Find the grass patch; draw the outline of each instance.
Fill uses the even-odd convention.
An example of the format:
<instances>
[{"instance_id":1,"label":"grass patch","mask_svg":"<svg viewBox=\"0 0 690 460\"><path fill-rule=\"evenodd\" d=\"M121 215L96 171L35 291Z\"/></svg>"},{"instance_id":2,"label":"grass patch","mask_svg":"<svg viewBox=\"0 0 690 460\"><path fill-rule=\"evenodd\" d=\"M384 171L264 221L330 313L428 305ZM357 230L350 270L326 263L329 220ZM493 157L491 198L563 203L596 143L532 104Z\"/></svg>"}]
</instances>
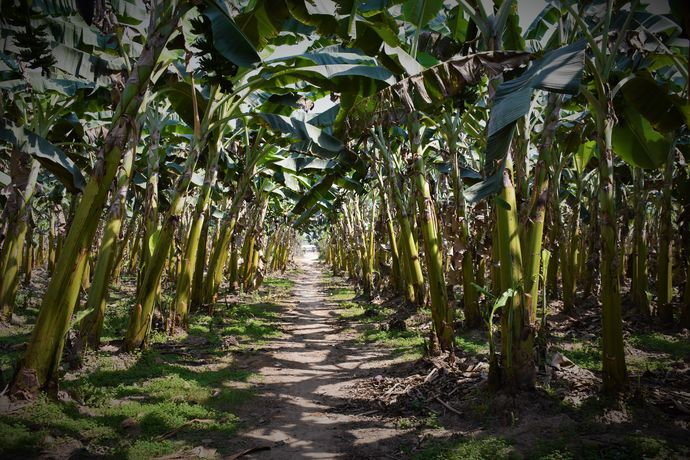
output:
<instances>
[{"instance_id":1,"label":"grass patch","mask_svg":"<svg viewBox=\"0 0 690 460\"><path fill-rule=\"evenodd\" d=\"M654 354L653 356L645 355L626 355L626 363L629 370L634 373L641 373L647 370L669 370L674 361L690 358L690 344L671 336L658 333L640 333L629 336L628 343L641 351ZM562 353L580 367L593 371L602 371L600 346L590 341L572 340L570 341L563 341L555 348Z\"/></svg>"},{"instance_id":2,"label":"grass patch","mask_svg":"<svg viewBox=\"0 0 690 460\"><path fill-rule=\"evenodd\" d=\"M667 355L672 359L677 360L684 359L690 357L690 342L683 341L671 336L658 333L644 333L642 334L633 334L628 340L630 344L639 349L647 352L656 353L663 353Z\"/></svg>"},{"instance_id":3,"label":"grass patch","mask_svg":"<svg viewBox=\"0 0 690 460\"><path fill-rule=\"evenodd\" d=\"M479 333L476 331L471 331L469 332L463 331L455 334L455 348L474 355L488 355L489 349L488 338L485 333Z\"/></svg>"},{"instance_id":4,"label":"grass patch","mask_svg":"<svg viewBox=\"0 0 690 460\"><path fill-rule=\"evenodd\" d=\"M627 436L615 443L603 444L598 441L589 440L586 436L573 435L567 436L561 435L553 439L539 441L524 458L539 460L573 460L577 459L590 460L606 459L615 460L634 460L670 458L682 458L670 447L666 441L657 438L645 436Z\"/></svg>"},{"instance_id":5,"label":"grass patch","mask_svg":"<svg viewBox=\"0 0 690 460\"><path fill-rule=\"evenodd\" d=\"M423 353L424 337L416 331L407 330L405 331L394 331L380 330L375 328L371 328L364 331L360 337L360 341L366 343L377 343L393 349L393 354L403 355L409 359L413 359L421 357Z\"/></svg>"},{"instance_id":6,"label":"grass patch","mask_svg":"<svg viewBox=\"0 0 690 460\"><path fill-rule=\"evenodd\" d=\"M267 287L275 288L279 288L283 290L288 290L293 288L295 284L293 280L286 278L268 277L263 280L263 285Z\"/></svg>"},{"instance_id":7,"label":"grass patch","mask_svg":"<svg viewBox=\"0 0 690 460\"><path fill-rule=\"evenodd\" d=\"M422 451L416 454L413 458L417 460L454 460L515 459L522 458L510 444L507 440L494 437L489 437L485 438L473 439L465 438L433 443Z\"/></svg>"},{"instance_id":8,"label":"grass patch","mask_svg":"<svg viewBox=\"0 0 690 460\"><path fill-rule=\"evenodd\" d=\"M340 304L342 309L339 313L339 317L343 319L356 319L365 313L365 308L360 304L350 301L345 301Z\"/></svg>"},{"instance_id":9,"label":"grass patch","mask_svg":"<svg viewBox=\"0 0 690 460\"><path fill-rule=\"evenodd\" d=\"M340 302L341 309L339 313L339 318L346 320L352 320L364 323L370 323L379 322L383 320L393 312L393 310L388 308L384 309L372 304L360 303L349 301Z\"/></svg>"},{"instance_id":10,"label":"grass patch","mask_svg":"<svg viewBox=\"0 0 690 460\"><path fill-rule=\"evenodd\" d=\"M268 339L280 337L282 334L276 322L282 307L273 303L260 301L255 303L246 304L244 303L231 306L223 312L223 314L216 317L219 322L218 326L220 330L216 330L211 335L216 338L225 335L234 335L238 340L249 342L253 345L262 344Z\"/></svg>"},{"instance_id":11,"label":"grass patch","mask_svg":"<svg viewBox=\"0 0 690 460\"><path fill-rule=\"evenodd\" d=\"M222 451L226 440L237 431L239 421L233 413L235 407L253 396L253 391L247 382L255 373L234 368L230 356L220 347L223 335L231 335L254 346L264 340L281 335L277 322L281 306L266 301L270 296L270 289L263 294L254 296L255 300L227 306L219 304L214 317L203 314L191 315L188 333L170 337L162 331L151 331L148 350L128 354L97 350L87 353L87 368L77 373L69 373L60 386L73 399L66 401L57 401L43 397L21 410L8 415L0 415L0 458L30 458L71 437L81 442L88 457L149 459L198 446L202 440L211 440L205 443ZM114 289L106 315L103 342L122 338L128 322L132 298L131 293L123 289ZM23 351L20 345L28 341L31 324L24 327L17 326L0 331L0 368L8 375ZM273 291L292 288L292 280L268 279L268 284Z\"/></svg>"},{"instance_id":12,"label":"grass patch","mask_svg":"<svg viewBox=\"0 0 690 460\"><path fill-rule=\"evenodd\" d=\"M167 440L159 441L139 440L126 450L126 457L130 460L144 460L154 458L173 453L178 447L174 442Z\"/></svg>"},{"instance_id":13,"label":"grass patch","mask_svg":"<svg viewBox=\"0 0 690 460\"><path fill-rule=\"evenodd\" d=\"M601 371L602 367L601 358L601 354L599 346L589 341L574 339L567 341L563 339L559 341L558 345L554 347L554 351L558 351L571 360L579 367L593 371Z\"/></svg>"},{"instance_id":14,"label":"grass patch","mask_svg":"<svg viewBox=\"0 0 690 460\"><path fill-rule=\"evenodd\" d=\"M573 348L565 353L564 354L580 367L594 371L598 371L602 370L601 355L599 348L590 343L587 342L575 344Z\"/></svg>"},{"instance_id":15,"label":"grass patch","mask_svg":"<svg viewBox=\"0 0 690 460\"><path fill-rule=\"evenodd\" d=\"M353 288L345 286L338 285L334 285L326 288L326 292L328 300L335 301L343 301L350 300L355 297L355 292Z\"/></svg>"},{"instance_id":16,"label":"grass patch","mask_svg":"<svg viewBox=\"0 0 690 460\"><path fill-rule=\"evenodd\" d=\"M43 397L21 411L0 418L0 453L4 456L23 458L33 455L42 449L50 449L50 445L43 445L43 439L69 437L80 440L90 453L118 458L151 458L196 445L203 439L209 439L221 449L224 440L236 432L239 422L232 410L236 405L252 396L252 390L235 388L235 382L246 382L252 373L216 363L198 367L181 365L185 357L163 355L154 348L131 358L125 369L116 356L98 355L99 369L81 377L63 382L63 387L75 400L67 402L54 401ZM174 431L174 435L165 440L160 437Z\"/></svg>"},{"instance_id":17,"label":"grass patch","mask_svg":"<svg viewBox=\"0 0 690 460\"><path fill-rule=\"evenodd\" d=\"M0 456L19 458L31 457L37 450L36 446L45 434L43 431L32 430L25 425L15 421L7 422L3 421L4 417L0 420Z\"/></svg>"}]
</instances>

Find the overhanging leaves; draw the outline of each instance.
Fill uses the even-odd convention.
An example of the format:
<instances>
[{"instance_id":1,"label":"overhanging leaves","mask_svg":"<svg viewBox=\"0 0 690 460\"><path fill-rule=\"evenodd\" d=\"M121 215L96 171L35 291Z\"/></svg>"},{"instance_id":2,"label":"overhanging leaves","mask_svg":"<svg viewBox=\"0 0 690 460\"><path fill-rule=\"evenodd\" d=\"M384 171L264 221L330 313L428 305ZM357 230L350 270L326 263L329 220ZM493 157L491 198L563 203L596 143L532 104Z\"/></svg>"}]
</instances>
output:
<instances>
[{"instance_id":1,"label":"overhanging leaves","mask_svg":"<svg viewBox=\"0 0 690 460\"><path fill-rule=\"evenodd\" d=\"M207 0L206 2L209 6L204 10L203 14L211 21L211 25L213 37L213 44L217 51L227 59L237 65L243 67L251 67L255 64L261 61L261 59L249 40L236 25L224 3L218 0Z\"/></svg>"},{"instance_id":2,"label":"overhanging leaves","mask_svg":"<svg viewBox=\"0 0 690 460\"><path fill-rule=\"evenodd\" d=\"M528 113L533 91L538 89L567 94L577 94L584 65L585 49L585 41L580 41L548 53L519 77L501 84L496 92L488 126L488 138L484 169L488 178L466 190L466 200L475 203L500 190L502 182L495 177L502 175L504 164L514 133L516 121Z\"/></svg>"},{"instance_id":3,"label":"overhanging leaves","mask_svg":"<svg viewBox=\"0 0 690 460\"><path fill-rule=\"evenodd\" d=\"M478 83L484 74L496 75L508 69L515 68L527 62L530 54L519 52L487 52L468 56L456 57L427 69L422 72L403 79L395 84L369 97L358 100L348 114L347 121L350 130L361 131L374 124L382 124L397 123L404 112L430 107L434 104L439 104L461 92L465 86Z\"/></svg>"},{"instance_id":4,"label":"overhanging leaves","mask_svg":"<svg viewBox=\"0 0 690 460\"><path fill-rule=\"evenodd\" d=\"M343 145L339 140L315 126L300 119L280 115L265 113L256 114L268 123L274 131L287 134L293 138L311 142L319 149L327 152L338 153L343 149Z\"/></svg>"},{"instance_id":5,"label":"overhanging leaves","mask_svg":"<svg viewBox=\"0 0 690 460\"><path fill-rule=\"evenodd\" d=\"M85 179L81 172L71 159L61 150L42 137L23 127L14 125L5 121L0 121L0 139L11 144L16 148L21 150L31 155L60 180L70 192L75 193L82 191L86 183Z\"/></svg>"},{"instance_id":6,"label":"overhanging leaves","mask_svg":"<svg viewBox=\"0 0 690 460\"><path fill-rule=\"evenodd\" d=\"M625 101L644 116L656 130L663 132L670 132L676 130L686 122L690 127L690 120L687 108L687 100L672 94L665 88L657 84L650 75L635 77L622 86L622 91Z\"/></svg>"}]
</instances>

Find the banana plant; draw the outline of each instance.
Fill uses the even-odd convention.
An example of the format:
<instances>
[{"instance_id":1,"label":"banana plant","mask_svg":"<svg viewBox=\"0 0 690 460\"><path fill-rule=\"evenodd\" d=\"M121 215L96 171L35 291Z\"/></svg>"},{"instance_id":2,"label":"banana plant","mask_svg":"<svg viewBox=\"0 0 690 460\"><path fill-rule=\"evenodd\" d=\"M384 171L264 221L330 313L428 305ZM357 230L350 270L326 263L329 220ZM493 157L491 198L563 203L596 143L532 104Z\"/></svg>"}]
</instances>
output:
<instances>
[{"instance_id":1,"label":"banana plant","mask_svg":"<svg viewBox=\"0 0 690 460\"><path fill-rule=\"evenodd\" d=\"M56 375L64 344L64 337L69 327L90 247L96 232L100 214L105 203L109 188L115 176L126 144L130 138L133 130L133 123L147 89L157 61L168 39L176 28L180 17L185 13L188 7L185 3L156 4L151 13L151 27L145 44L129 79L123 90L119 103L113 115L112 126L99 153L99 161L86 185L55 267L54 274L49 283L27 351L14 377L12 388L14 394L33 394L47 385Z\"/></svg>"}]
</instances>

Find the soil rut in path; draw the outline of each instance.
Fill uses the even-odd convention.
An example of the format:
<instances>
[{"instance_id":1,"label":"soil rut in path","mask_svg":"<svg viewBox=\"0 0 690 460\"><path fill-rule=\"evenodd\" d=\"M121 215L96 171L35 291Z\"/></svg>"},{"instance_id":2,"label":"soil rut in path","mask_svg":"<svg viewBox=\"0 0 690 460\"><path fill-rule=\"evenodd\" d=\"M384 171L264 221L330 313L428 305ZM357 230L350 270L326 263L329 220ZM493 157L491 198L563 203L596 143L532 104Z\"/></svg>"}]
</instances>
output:
<instances>
[{"instance_id":1,"label":"soil rut in path","mask_svg":"<svg viewBox=\"0 0 690 460\"><path fill-rule=\"evenodd\" d=\"M323 290L324 276L312 253L307 253L301 262L301 272L296 279L291 298L292 302L282 316L284 337L275 341L243 364L261 374L255 386L256 396L240 412L248 411L242 417L249 427L230 442L239 450L262 446L273 446L270 450L253 453L246 458L270 459L331 458L379 458L395 451L396 438L407 431L396 428L394 422L364 414L357 415L337 413L348 401L348 389L358 379L383 373L393 363L387 350L355 342L355 333L340 330L337 323L337 304L326 301Z\"/></svg>"}]
</instances>

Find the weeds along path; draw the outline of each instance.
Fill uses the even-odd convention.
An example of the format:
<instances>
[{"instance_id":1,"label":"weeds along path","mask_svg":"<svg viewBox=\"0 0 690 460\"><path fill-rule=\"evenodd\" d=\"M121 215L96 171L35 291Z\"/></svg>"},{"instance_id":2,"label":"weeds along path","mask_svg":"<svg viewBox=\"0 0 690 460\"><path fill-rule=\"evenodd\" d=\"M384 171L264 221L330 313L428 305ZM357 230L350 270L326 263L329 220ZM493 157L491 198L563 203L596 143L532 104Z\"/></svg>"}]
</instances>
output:
<instances>
[{"instance_id":1,"label":"weeds along path","mask_svg":"<svg viewBox=\"0 0 690 460\"><path fill-rule=\"evenodd\" d=\"M348 399L348 390L357 379L385 373L385 367L393 365L387 350L356 342L354 331L345 329L338 322L338 303L327 300L326 287L329 281L313 254L307 253L300 261L300 272L294 277L295 284L290 301L282 317L284 336L253 356L248 356L242 364L259 373L255 386L256 395L239 412L247 427L230 441L239 453L244 449L267 446L272 448L248 454L247 458L269 459L330 458L380 458L393 452L405 430L398 429L392 421L365 414L345 414L354 401Z\"/></svg>"}]
</instances>

